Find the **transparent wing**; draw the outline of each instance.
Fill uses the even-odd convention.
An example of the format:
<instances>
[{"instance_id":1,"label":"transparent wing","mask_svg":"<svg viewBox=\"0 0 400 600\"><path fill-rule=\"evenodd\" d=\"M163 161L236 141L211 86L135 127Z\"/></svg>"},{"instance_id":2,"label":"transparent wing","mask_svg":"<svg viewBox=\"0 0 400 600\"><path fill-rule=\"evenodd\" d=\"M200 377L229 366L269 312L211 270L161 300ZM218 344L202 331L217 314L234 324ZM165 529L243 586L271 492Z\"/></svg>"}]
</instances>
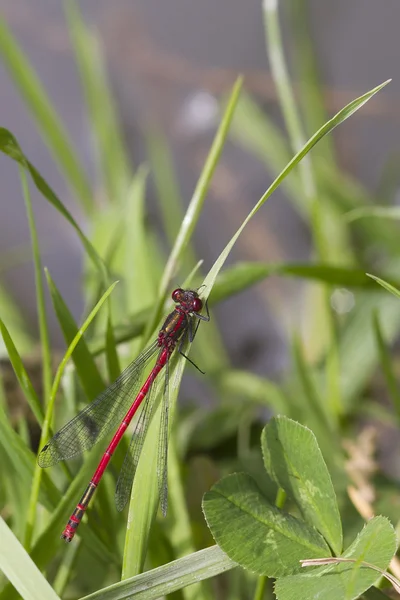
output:
<instances>
[{"instance_id":1,"label":"transparent wing","mask_svg":"<svg viewBox=\"0 0 400 600\"><path fill-rule=\"evenodd\" d=\"M129 499L133 482L144 442L155 408L155 402L157 385L153 382L146 398L142 405L141 411L133 433L128 451L125 456L123 464L118 478L115 495L115 502L118 511L122 511Z\"/></svg>"},{"instance_id":2,"label":"transparent wing","mask_svg":"<svg viewBox=\"0 0 400 600\"><path fill-rule=\"evenodd\" d=\"M156 341L141 353L136 360L131 363L111 385L77 415L55 434L43 448L38 457L38 464L42 467L49 467L60 461L72 458L89 449L100 440L113 428L117 426L127 411L137 393L142 377L143 370L148 362L159 349L157 341Z\"/></svg>"}]
</instances>

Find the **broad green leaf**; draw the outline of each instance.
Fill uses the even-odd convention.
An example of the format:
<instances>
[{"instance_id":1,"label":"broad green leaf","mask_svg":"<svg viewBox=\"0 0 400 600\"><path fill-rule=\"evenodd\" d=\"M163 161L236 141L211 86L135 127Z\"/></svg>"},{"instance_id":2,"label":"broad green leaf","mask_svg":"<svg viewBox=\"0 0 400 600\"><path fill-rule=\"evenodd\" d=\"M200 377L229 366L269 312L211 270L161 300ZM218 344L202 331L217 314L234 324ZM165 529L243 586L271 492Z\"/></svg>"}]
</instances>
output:
<instances>
[{"instance_id":1,"label":"broad green leaf","mask_svg":"<svg viewBox=\"0 0 400 600\"><path fill-rule=\"evenodd\" d=\"M15 588L24 600L59 600L58 596L39 570L24 548L8 527L4 520L0 516L0 569Z\"/></svg>"},{"instance_id":2,"label":"broad green leaf","mask_svg":"<svg viewBox=\"0 0 400 600\"><path fill-rule=\"evenodd\" d=\"M380 578L380 574L361 563L370 563L385 571L396 550L396 537L392 526L385 517L378 516L368 522L352 544L342 556L346 558L356 559L356 563L342 563L316 568L301 574L280 579L276 582L275 589L278 600L310 600L314 598L323 598L323 600L355 600Z\"/></svg>"},{"instance_id":3,"label":"broad green leaf","mask_svg":"<svg viewBox=\"0 0 400 600\"><path fill-rule=\"evenodd\" d=\"M38 191L57 209L76 231L88 255L91 259L104 280L106 277L106 269L103 262L92 245L70 213L40 174L24 155L16 139L7 129L0 127L0 150L24 167L30 174Z\"/></svg>"},{"instance_id":4,"label":"broad green leaf","mask_svg":"<svg viewBox=\"0 0 400 600\"><path fill-rule=\"evenodd\" d=\"M84 338L82 338L72 354L72 358L79 378L83 388L90 401L93 400L99 393L103 391L105 386L96 364L89 350ZM50 273L45 269L49 289L53 305L55 311L67 345L69 345L77 334L79 329L72 316L60 293L51 277Z\"/></svg>"},{"instance_id":5,"label":"broad green leaf","mask_svg":"<svg viewBox=\"0 0 400 600\"><path fill-rule=\"evenodd\" d=\"M302 556L317 557L330 554L329 549L322 537L316 531L305 523L271 505L264 497L253 479L246 474L238 473L224 478L216 484L205 495L203 501L203 509L209 527L216 542L229 557L243 567L260 575L279 577L298 572L301 568L299 562Z\"/></svg>"},{"instance_id":6,"label":"broad green leaf","mask_svg":"<svg viewBox=\"0 0 400 600\"><path fill-rule=\"evenodd\" d=\"M4 20L0 18L0 53L6 65L28 108L33 115L40 133L58 164L68 183L73 189L83 208L90 214L94 206L89 182L82 168L81 163L71 142L68 134L46 92L23 52L7 26Z\"/></svg>"},{"instance_id":7,"label":"broad green leaf","mask_svg":"<svg viewBox=\"0 0 400 600\"><path fill-rule=\"evenodd\" d=\"M285 417L274 417L264 428L262 436L262 447L265 466L270 475L285 492L296 502L308 524L314 526L324 537L337 555L342 551L343 542L341 521L335 493L330 476L314 435L309 429Z\"/></svg>"},{"instance_id":8,"label":"broad green leaf","mask_svg":"<svg viewBox=\"0 0 400 600\"><path fill-rule=\"evenodd\" d=\"M218 546L213 546L174 561L162 566L105 588L82 598L79 600L126 600L133 598L137 600L155 600L163 596L205 579L214 577L237 566Z\"/></svg>"}]
</instances>

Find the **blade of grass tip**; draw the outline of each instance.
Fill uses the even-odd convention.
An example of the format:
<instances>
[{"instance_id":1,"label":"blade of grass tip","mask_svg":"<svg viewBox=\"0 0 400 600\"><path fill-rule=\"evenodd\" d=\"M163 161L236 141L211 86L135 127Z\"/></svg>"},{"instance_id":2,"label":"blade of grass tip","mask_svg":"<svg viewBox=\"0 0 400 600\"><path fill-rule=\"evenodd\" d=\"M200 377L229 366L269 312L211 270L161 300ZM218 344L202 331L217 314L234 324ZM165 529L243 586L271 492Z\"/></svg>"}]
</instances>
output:
<instances>
[{"instance_id":1,"label":"blade of grass tip","mask_svg":"<svg viewBox=\"0 0 400 600\"><path fill-rule=\"evenodd\" d=\"M36 300L42 355L42 372L44 407L49 400L52 376L52 367L50 341L49 331L47 322L43 282L42 275L42 267L39 244L27 178L24 168L20 165L19 169L23 192L30 231L35 275Z\"/></svg>"},{"instance_id":2,"label":"blade of grass tip","mask_svg":"<svg viewBox=\"0 0 400 600\"><path fill-rule=\"evenodd\" d=\"M110 586L80 599L81 600L113 600L117 599L122 600L133 598L137 600L154 600L197 582L210 578L232 569L238 566L217 546L215 545L157 568Z\"/></svg>"},{"instance_id":3,"label":"blade of grass tip","mask_svg":"<svg viewBox=\"0 0 400 600\"><path fill-rule=\"evenodd\" d=\"M65 367L73 352L83 335L89 325L118 282L115 282L108 288L99 301L92 310L72 341L58 367L53 383L43 425L39 446L41 448L48 439L55 401L58 390ZM34 527L42 470L36 463L33 479L27 521L27 526L24 544L26 548L30 549Z\"/></svg>"},{"instance_id":4,"label":"blade of grass tip","mask_svg":"<svg viewBox=\"0 0 400 600\"><path fill-rule=\"evenodd\" d=\"M4 62L28 109L32 113L40 134L49 148L66 180L73 191L73 196L78 198L83 209L88 216L93 212L94 206L91 188L71 140L45 90L29 62L8 27L4 19L0 19L0 52Z\"/></svg>"},{"instance_id":5,"label":"blade of grass tip","mask_svg":"<svg viewBox=\"0 0 400 600\"><path fill-rule=\"evenodd\" d=\"M378 277L368 273L366 273L366 275L374 280L380 285L387 290L397 297L400 298L400 290L399 290L395 287L386 281Z\"/></svg>"},{"instance_id":6,"label":"blade of grass tip","mask_svg":"<svg viewBox=\"0 0 400 600\"><path fill-rule=\"evenodd\" d=\"M229 129L239 97L243 81L240 76L235 83L230 98L203 168L194 191L192 198L189 204L173 248L168 259L160 285L157 304L152 317L149 321L145 334L145 339L148 339L155 327L161 316L161 311L164 304L169 284L176 268L177 264L190 240L201 212L208 189L213 175L219 160L223 147L228 135Z\"/></svg>"},{"instance_id":7,"label":"blade of grass tip","mask_svg":"<svg viewBox=\"0 0 400 600\"><path fill-rule=\"evenodd\" d=\"M24 600L60 600L59 597L39 570L26 551L0 516L0 537L2 541L0 548L0 569L16 589Z\"/></svg>"},{"instance_id":8,"label":"blade of grass tip","mask_svg":"<svg viewBox=\"0 0 400 600\"><path fill-rule=\"evenodd\" d=\"M223 250L208 273L203 283L205 287L203 295L207 298L218 274L234 245L247 224L269 198L287 176L302 159L318 142L322 138L343 122L359 109L389 82L388 80L360 97L351 102L347 105L317 131L308 141L303 147L292 159L280 173L259 200L237 231Z\"/></svg>"},{"instance_id":9,"label":"blade of grass tip","mask_svg":"<svg viewBox=\"0 0 400 600\"><path fill-rule=\"evenodd\" d=\"M296 71L298 78L301 104L307 131L314 131L319 125L327 120L323 92L320 80L317 61L318 55L313 46L313 38L309 30L310 21L309 14L309 6L307 0L299 0L293 3L285 3L285 8L288 12L291 25L290 30L290 37L294 39L293 47L297 49L292 58L297 66ZM333 142L327 137L319 149L319 154L324 160L334 165L335 160Z\"/></svg>"},{"instance_id":10,"label":"blade of grass tip","mask_svg":"<svg viewBox=\"0 0 400 600\"><path fill-rule=\"evenodd\" d=\"M386 382L397 416L398 421L400 422L400 394L398 388L397 379L393 371L391 357L386 345L380 323L378 313L375 309L373 316L373 326L382 370L384 374Z\"/></svg>"},{"instance_id":11,"label":"blade of grass tip","mask_svg":"<svg viewBox=\"0 0 400 600\"><path fill-rule=\"evenodd\" d=\"M70 213L44 179L31 163L28 160L24 154L16 139L7 129L0 127L0 150L28 170L38 191L44 196L47 201L57 209L75 230L81 241L88 255L99 272L104 282L107 282L107 270L102 260L91 243L81 229Z\"/></svg>"},{"instance_id":12,"label":"blade of grass tip","mask_svg":"<svg viewBox=\"0 0 400 600\"><path fill-rule=\"evenodd\" d=\"M86 104L95 138L96 151L99 158L99 169L106 188L108 200L114 202L123 200L129 186L131 175L127 153L123 143L123 137L118 121L112 96L110 92L111 88L106 76L104 59L102 55L99 39L95 32L85 24L78 6L76 2L69 0L64 6L70 36Z\"/></svg>"}]
</instances>

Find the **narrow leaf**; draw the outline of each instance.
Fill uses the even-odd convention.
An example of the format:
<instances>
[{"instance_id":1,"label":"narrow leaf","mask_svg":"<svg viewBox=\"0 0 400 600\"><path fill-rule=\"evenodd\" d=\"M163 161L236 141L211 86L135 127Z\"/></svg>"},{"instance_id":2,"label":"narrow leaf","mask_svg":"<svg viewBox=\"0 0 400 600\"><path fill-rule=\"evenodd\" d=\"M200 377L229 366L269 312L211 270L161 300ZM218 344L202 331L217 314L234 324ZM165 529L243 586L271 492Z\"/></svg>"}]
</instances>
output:
<instances>
[{"instance_id":1,"label":"narrow leaf","mask_svg":"<svg viewBox=\"0 0 400 600\"><path fill-rule=\"evenodd\" d=\"M213 577L237 566L218 546L212 546L144 573L125 580L84 597L80 600L127 600L131 598L138 600L154 600L202 580Z\"/></svg>"},{"instance_id":2,"label":"narrow leaf","mask_svg":"<svg viewBox=\"0 0 400 600\"><path fill-rule=\"evenodd\" d=\"M44 577L21 544L8 527L4 520L0 516L0 569L16 589L24 600L59 600L58 596Z\"/></svg>"}]
</instances>

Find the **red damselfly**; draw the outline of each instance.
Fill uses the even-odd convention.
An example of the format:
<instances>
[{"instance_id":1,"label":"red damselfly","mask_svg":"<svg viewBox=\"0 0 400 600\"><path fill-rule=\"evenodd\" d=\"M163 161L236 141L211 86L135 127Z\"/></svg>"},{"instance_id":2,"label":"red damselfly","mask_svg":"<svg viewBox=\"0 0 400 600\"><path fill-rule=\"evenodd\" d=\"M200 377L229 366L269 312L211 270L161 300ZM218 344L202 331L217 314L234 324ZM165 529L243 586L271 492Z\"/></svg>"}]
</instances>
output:
<instances>
[{"instance_id":1,"label":"red damselfly","mask_svg":"<svg viewBox=\"0 0 400 600\"><path fill-rule=\"evenodd\" d=\"M127 503L144 441L155 407L155 379L164 368L165 378L160 433L158 444L157 472L161 509L165 516L167 509L167 459L168 437L168 368L170 358L176 347L181 354L187 358L182 349L185 341L192 342L201 321L210 321L207 305L205 302L207 316L200 314L203 304L197 291L179 289L172 292L172 298L176 305L173 311L169 314L159 332L157 339L132 362L110 386L51 438L41 451L37 460L41 467L50 467L58 462L72 458L91 448L119 424L118 428L107 448L89 484L71 516L61 536L67 542L71 541L95 491L116 448L137 411L141 409L117 483L115 497L117 509L121 511ZM145 367L157 353L157 359L147 378L139 389Z\"/></svg>"}]
</instances>

